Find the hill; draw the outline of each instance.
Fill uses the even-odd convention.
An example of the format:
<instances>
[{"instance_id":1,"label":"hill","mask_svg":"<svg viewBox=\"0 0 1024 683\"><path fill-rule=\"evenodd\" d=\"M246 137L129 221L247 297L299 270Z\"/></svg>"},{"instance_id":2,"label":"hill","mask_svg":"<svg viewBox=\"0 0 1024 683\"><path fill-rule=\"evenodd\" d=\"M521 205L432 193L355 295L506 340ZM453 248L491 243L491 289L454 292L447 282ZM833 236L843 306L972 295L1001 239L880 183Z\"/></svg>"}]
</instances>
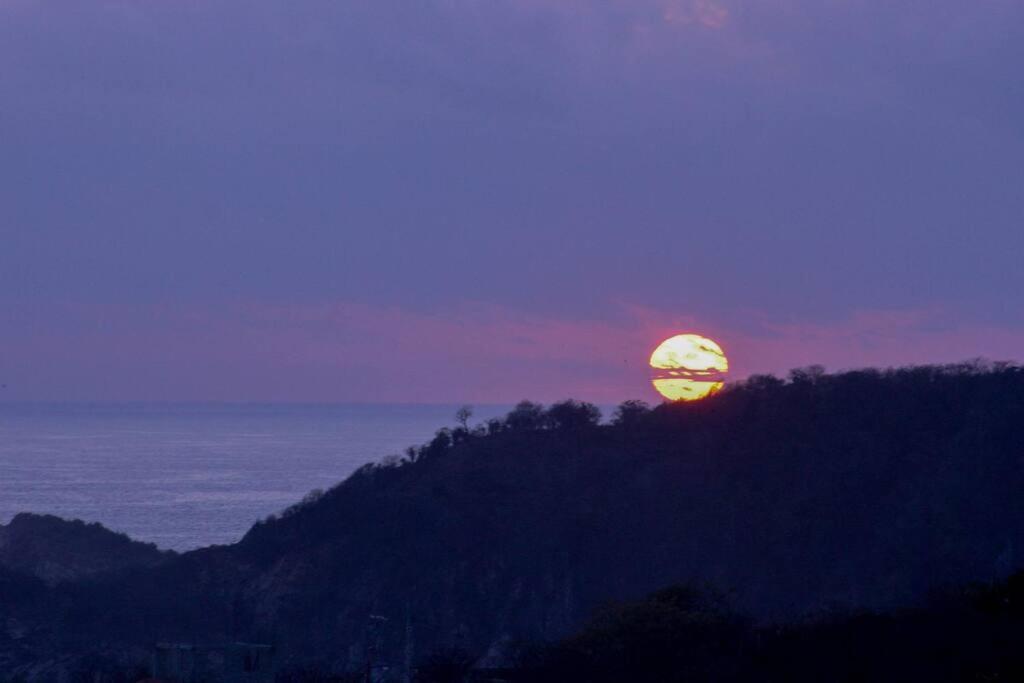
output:
<instances>
[{"instance_id":1,"label":"hill","mask_svg":"<svg viewBox=\"0 0 1024 683\"><path fill-rule=\"evenodd\" d=\"M432 442L385 463L365 467L337 486L257 525L236 545L199 550L118 576L47 587L47 599L9 608L0 594L0 615L23 625L8 647L60 655L95 651L99 644L120 657L143 656L155 640L273 640L286 662L319 661L335 669L354 668L364 656L370 614L386 618L371 638L381 641L381 656L400 663L410 635L415 654L454 644L475 654L509 639L554 640L574 630L604 601L636 598L664 586L692 581L712 584L727 594L733 607L763 624L841 608L884 609L913 604L942 586L1003 578L1018 566L1024 534L1024 372L1016 366L967 364L826 375L816 368L794 371L786 380L756 376L698 404L621 405L609 424L599 424L594 407L571 401L544 408L524 402L505 418L474 429L442 429Z\"/></svg>"},{"instance_id":2,"label":"hill","mask_svg":"<svg viewBox=\"0 0 1024 683\"><path fill-rule=\"evenodd\" d=\"M76 580L119 571L133 567L156 565L171 557L173 553L158 550L155 545L131 540L128 536L111 531L96 523L88 524L79 520L67 521L54 516L23 513L16 515L7 526L0 524L0 567L37 577L49 583Z\"/></svg>"}]
</instances>

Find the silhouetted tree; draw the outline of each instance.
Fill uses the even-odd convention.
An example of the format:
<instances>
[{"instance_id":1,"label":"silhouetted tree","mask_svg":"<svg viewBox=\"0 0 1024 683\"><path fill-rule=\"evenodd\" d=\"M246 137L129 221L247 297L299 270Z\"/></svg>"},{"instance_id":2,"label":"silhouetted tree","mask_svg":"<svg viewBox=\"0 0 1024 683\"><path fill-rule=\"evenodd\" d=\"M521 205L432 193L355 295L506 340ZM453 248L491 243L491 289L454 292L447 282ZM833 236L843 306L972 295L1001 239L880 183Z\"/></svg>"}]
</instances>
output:
<instances>
[{"instance_id":1,"label":"silhouetted tree","mask_svg":"<svg viewBox=\"0 0 1024 683\"><path fill-rule=\"evenodd\" d=\"M743 389L756 392L776 389L784 384L783 380L773 375L767 374L759 374L750 376L742 382Z\"/></svg>"},{"instance_id":2,"label":"silhouetted tree","mask_svg":"<svg viewBox=\"0 0 1024 683\"><path fill-rule=\"evenodd\" d=\"M601 417L600 410L593 404L570 399L552 404L546 411L545 416L548 425L555 429L579 429L596 426L599 422Z\"/></svg>"},{"instance_id":3,"label":"silhouetted tree","mask_svg":"<svg viewBox=\"0 0 1024 683\"><path fill-rule=\"evenodd\" d=\"M485 424L485 430L487 435L493 436L502 432L505 427L505 422L499 418L489 418Z\"/></svg>"},{"instance_id":4,"label":"silhouetted tree","mask_svg":"<svg viewBox=\"0 0 1024 683\"><path fill-rule=\"evenodd\" d=\"M529 431L543 428L545 415L543 405L524 400L517 404L513 409L505 418L505 422L509 429L516 431Z\"/></svg>"},{"instance_id":5,"label":"silhouetted tree","mask_svg":"<svg viewBox=\"0 0 1024 683\"><path fill-rule=\"evenodd\" d=\"M632 427L640 424L650 411L650 406L646 402L639 400L628 400L621 403L615 410L612 417L612 424L616 426L625 427Z\"/></svg>"},{"instance_id":6,"label":"silhouetted tree","mask_svg":"<svg viewBox=\"0 0 1024 683\"><path fill-rule=\"evenodd\" d=\"M464 405L457 410L455 414L455 418L458 425L464 430L468 432L469 430L468 422L472 417L474 413L472 407L468 405Z\"/></svg>"},{"instance_id":7,"label":"silhouetted tree","mask_svg":"<svg viewBox=\"0 0 1024 683\"><path fill-rule=\"evenodd\" d=\"M434 438L421 450L420 457L436 457L442 455L453 446L452 432L447 428L441 428L435 434Z\"/></svg>"},{"instance_id":8,"label":"silhouetted tree","mask_svg":"<svg viewBox=\"0 0 1024 683\"><path fill-rule=\"evenodd\" d=\"M789 374L789 379L792 384L808 384L812 385L818 383L825 375L825 370L823 366L819 365L812 365L807 367L792 369Z\"/></svg>"}]
</instances>

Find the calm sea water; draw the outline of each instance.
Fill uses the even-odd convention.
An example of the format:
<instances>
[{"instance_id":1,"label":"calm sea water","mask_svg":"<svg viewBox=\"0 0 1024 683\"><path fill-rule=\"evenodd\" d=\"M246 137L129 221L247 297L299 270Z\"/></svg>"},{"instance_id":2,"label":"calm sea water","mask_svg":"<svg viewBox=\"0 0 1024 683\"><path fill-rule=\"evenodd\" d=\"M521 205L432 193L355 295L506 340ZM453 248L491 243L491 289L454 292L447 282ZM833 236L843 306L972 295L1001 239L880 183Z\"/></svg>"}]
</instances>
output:
<instances>
[{"instance_id":1,"label":"calm sea water","mask_svg":"<svg viewBox=\"0 0 1024 683\"><path fill-rule=\"evenodd\" d=\"M453 425L456 406L148 404L32 404L0 403L0 521L5 522L18 512L28 511L98 522L136 538L177 550L237 541L254 522L297 501L311 489L332 487L362 465L428 440L439 427ZM507 412L504 406L477 407L474 422Z\"/></svg>"}]
</instances>

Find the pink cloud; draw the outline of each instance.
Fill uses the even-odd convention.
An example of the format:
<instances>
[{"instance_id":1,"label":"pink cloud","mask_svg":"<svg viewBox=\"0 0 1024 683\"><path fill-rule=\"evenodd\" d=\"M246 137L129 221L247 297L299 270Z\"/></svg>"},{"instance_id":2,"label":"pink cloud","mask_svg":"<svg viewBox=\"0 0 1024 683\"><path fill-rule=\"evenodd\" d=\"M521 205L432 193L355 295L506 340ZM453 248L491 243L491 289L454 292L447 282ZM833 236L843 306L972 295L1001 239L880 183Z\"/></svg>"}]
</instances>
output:
<instances>
[{"instance_id":1,"label":"pink cloud","mask_svg":"<svg viewBox=\"0 0 1024 683\"><path fill-rule=\"evenodd\" d=\"M59 314L51 308L39 324L29 315L0 336L0 367L11 398L63 399L249 400L508 403L524 398L546 401L572 396L607 404L634 397L655 399L648 384L647 356L656 344L672 334L693 330L718 339L730 357L733 379L764 372L783 373L794 367L820 363L831 369L958 361L980 356L1014 360L1024 346L1024 330L965 323L935 311L863 312L833 323L776 322L752 314L741 324L628 305L615 306L607 319L565 319L473 304L432 313L338 301L320 305L272 305L259 303L193 307L65 306Z\"/></svg>"},{"instance_id":2,"label":"pink cloud","mask_svg":"<svg viewBox=\"0 0 1024 683\"><path fill-rule=\"evenodd\" d=\"M779 323L766 325L765 334L738 338L737 353L744 367L749 365L750 372L779 371L797 364L818 363L835 370L872 366L894 366L925 363L950 363L981 357L997 360L1022 360L1021 351L1024 347L1024 330L958 320L938 309L909 311L865 311L834 323Z\"/></svg>"},{"instance_id":3,"label":"pink cloud","mask_svg":"<svg viewBox=\"0 0 1024 683\"><path fill-rule=\"evenodd\" d=\"M726 24L729 18L729 11L719 3L712 0L669 0L663 3L664 7L662 15L666 23L677 25L697 25L712 29L720 29Z\"/></svg>"}]
</instances>

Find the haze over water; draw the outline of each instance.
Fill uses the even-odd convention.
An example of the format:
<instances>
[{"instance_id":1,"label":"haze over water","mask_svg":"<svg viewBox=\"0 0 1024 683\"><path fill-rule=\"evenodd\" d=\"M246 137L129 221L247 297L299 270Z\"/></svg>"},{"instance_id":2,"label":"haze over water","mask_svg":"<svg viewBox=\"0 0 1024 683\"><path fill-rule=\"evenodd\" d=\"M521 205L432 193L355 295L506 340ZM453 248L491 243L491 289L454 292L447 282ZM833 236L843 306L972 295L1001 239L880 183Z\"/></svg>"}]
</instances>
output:
<instances>
[{"instance_id":1,"label":"haze over water","mask_svg":"<svg viewBox=\"0 0 1024 683\"><path fill-rule=\"evenodd\" d=\"M177 550L237 541L255 521L295 503L312 489L331 487L361 466L428 440L440 426L453 426L456 406L431 405L168 404L46 404L0 403L0 521L6 523L18 512L44 513L99 522L134 538ZM477 407L473 423L506 412L505 407Z\"/></svg>"}]
</instances>

